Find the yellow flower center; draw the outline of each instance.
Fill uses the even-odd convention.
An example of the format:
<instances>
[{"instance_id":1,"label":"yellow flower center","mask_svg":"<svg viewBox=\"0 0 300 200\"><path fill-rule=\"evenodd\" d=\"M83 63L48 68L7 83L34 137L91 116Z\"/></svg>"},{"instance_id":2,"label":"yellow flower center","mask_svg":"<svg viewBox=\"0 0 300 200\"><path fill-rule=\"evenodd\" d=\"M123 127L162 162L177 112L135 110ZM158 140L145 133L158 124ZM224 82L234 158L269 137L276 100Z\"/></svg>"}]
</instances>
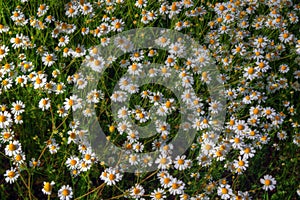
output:
<instances>
[{"instance_id":1,"label":"yellow flower center","mask_svg":"<svg viewBox=\"0 0 300 200\"><path fill-rule=\"evenodd\" d=\"M109 174L108 178L110 179L108 180L112 180L111 181L115 179L115 175L113 174Z\"/></svg>"},{"instance_id":2,"label":"yellow flower center","mask_svg":"<svg viewBox=\"0 0 300 200\"><path fill-rule=\"evenodd\" d=\"M50 183L48 182L47 181L44 185L44 189L46 192L50 192L52 189L52 187Z\"/></svg>"},{"instance_id":3,"label":"yellow flower center","mask_svg":"<svg viewBox=\"0 0 300 200\"><path fill-rule=\"evenodd\" d=\"M225 188L222 188L221 192L223 193L221 194L227 194L228 192L229 191Z\"/></svg>"},{"instance_id":4,"label":"yellow flower center","mask_svg":"<svg viewBox=\"0 0 300 200\"><path fill-rule=\"evenodd\" d=\"M15 172L13 171L9 171L7 175L9 178L13 178L15 176Z\"/></svg>"},{"instance_id":5,"label":"yellow flower center","mask_svg":"<svg viewBox=\"0 0 300 200\"><path fill-rule=\"evenodd\" d=\"M184 164L184 160L182 159L180 159L177 161L179 165L183 165Z\"/></svg>"},{"instance_id":6,"label":"yellow flower center","mask_svg":"<svg viewBox=\"0 0 300 200\"><path fill-rule=\"evenodd\" d=\"M69 194L69 190L68 189L64 189L62 192L63 197L64 196L68 196Z\"/></svg>"},{"instance_id":7,"label":"yellow flower center","mask_svg":"<svg viewBox=\"0 0 300 200\"><path fill-rule=\"evenodd\" d=\"M3 123L6 121L6 116L2 115L0 115L0 122Z\"/></svg>"},{"instance_id":8,"label":"yellow flower center","mask_svg":"<svg viewBox=\"0 0 300 200\"><path fill-rule=\"evenodd\" d=\"M265 185L268 186L272 183L271 182L268 178L266 181L265 179Z\"/></svg>"}]
</instances>

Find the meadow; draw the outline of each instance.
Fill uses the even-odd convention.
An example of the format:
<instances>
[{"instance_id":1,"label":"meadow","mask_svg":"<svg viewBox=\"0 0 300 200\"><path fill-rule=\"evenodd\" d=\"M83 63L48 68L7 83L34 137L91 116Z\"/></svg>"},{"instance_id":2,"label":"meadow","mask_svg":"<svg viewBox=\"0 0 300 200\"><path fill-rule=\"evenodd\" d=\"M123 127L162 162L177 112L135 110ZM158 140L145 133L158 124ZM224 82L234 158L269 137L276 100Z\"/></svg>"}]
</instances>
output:
<instances>
[{"instance_id":1,"label":"meadow","mask_svg":"<svg viewBox=\"0 0 300 200\"><path fill-rule=\"evenodd\" d=\"M158 200L162 199L199 200L216 199L245 200L252 199L295 200L300 198L300 106L299 101L300 81L300 4L298 0L157 0L43 0L0 0L0 199L67 199L147 199Z\"/></svg>"}]
</instances>

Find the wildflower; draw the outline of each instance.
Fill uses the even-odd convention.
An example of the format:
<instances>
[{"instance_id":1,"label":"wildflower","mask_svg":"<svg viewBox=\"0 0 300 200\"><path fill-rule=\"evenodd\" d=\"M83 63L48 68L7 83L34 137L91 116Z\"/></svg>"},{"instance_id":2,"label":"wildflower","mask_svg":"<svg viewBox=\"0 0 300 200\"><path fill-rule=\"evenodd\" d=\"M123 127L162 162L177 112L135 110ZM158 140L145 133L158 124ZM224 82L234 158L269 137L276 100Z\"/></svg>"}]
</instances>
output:
<instances>
[{"instance_id":1,"label":"wildflower","mask_svg":"<svg viewBox=\"0 0 300 200\"><path fill-rule=\"evenodd\" d=\"M158 164L158 168L164 170L164 169L168 169L170 166L172 162L171 157L164 154L160 154L159 156L160 157L156 159L155 163Z\"/></svg>"},{"instance_id":2,"label":"wildflower","mask_svg":"<svg viewBox=\"0 0 300 200\"><path fill-rule=\"evenodd\" d=\"M76 169L78 168L79 162L79 158L75 156L72 156L68 158L66 162L67 167L71 170Z\"/></svg>"},{"instance_id":3,"label":"wildflower","mask_svg":"<svg viewBox=\"0 0 300 200\"><path fill-rule=\"evenodd\" d=\"M69 36L65 35L67 36L62 36L59 40L58 46L61 47L62 47L66 46L69 42Z\"/></svg>"},{"instance_id":4,"label":"wildflower","mask_svg":"<svg viewBox=\"0 0 300 200\"><path fill-rule=\"evenodd\" d=\"M56 55L52 54L49 54L47 51L42 57L42 61L45 66L52 66L55 62L57 59Z\"/></svg>"},{"instance_id":5,"label":"wildflower","mask_svg":"<svg viewBox=\"0 0 300 200\"><path fill-rule=\"evenodd\" d=\"M124 29L124 25L125 23L121 20L123 19L117 19L113 21L112 21L111 25L111 29L114 31L120 32Z\"/></svg>"},{"instance_id":6,"label":"wildflower","mask_svg":"<svg viewBox=\"0 0 300 200\"><path fill-rule=\"evenodd\" d=\"M58 194L58 198L59 196L60 200L68 200L72 199L73 195L73 193L72 188L68 185L64 185L59 189Z\"/></svg>"},{"instance_id":7,"label":"wildflower","mask_svg":"<svg viewBox=\"0 0 300 200\"><path fill-rule=\"evenodd\" d=\"M24 38L23 34L17 34L16 37L10 39L10 41L12 44L12 46L14 49L19 48L23 46L24 46L24 40L25 36Z\"/></svg>"},{"instance_id":8,"label":"wildflower","mask_svg":"<svg viewBox=\"0 0 300 200\"><path fill-rule=\"evenodd\" d=\"M10 156L16 155L17 154L21 152L21 143L17 140L12 140L14 141L9 141L11 142L7 145L6 146L5 151L5 155Z\"/></svg>"},{"instance_id":9,"label":"wildflower","mask_svg":"<svg viewBox=\"0 0 300 200\"><path fill-rule=\"evenodd\" d=\"M38 17L40 17L46 14L46 13L49 8L50 7L45 4L41 4L38 9L38 14L37 12Z\"/></svg>"},{"instance_id":10,"label":"wildflower","mask_svg":"<svg viewBox=\"0 0 300 200\"><path fill-rule=\"evenodd\" d=\"M17 169L12 167L10 170L6 170L6 173L4 174L5 180L6 182L11 184L17 180L20 175L19 174L17 170Z\"/></svg>"},{"instance_id":11,"label":"wildflower","mask_svg":"<svg viewBox=\"0 0 300 200\"><path fill-rule=\"evenodd\" d=\"M110 186L112 185L114 185L118 182L121 181L123 176L120 172L120 171L114 168L110 168L112 167L109 168L104 170L104 172L102 172L100 178L106 182L104 183L108 183L106 184Z\"/></svg>"},{"instance_id":12,"label":"wildflower","mask_svg":"<svg viewBox=\"0 0 300 200\"><path fill-rule=\"evenodd\" d=\"M270 175L265 175L263 176L265 177L260 179L261 184L263 184L263 189L267 191L270 190L272 191L275 187L276 183L276 180Z\"/></svg>"},{"instance_id":13,"label":"wildflower","mask_svg":"<svg viewBox=\"0 0 300 200\"><path fill-rule=\"evenodd\" d=\"M142 197L140 196L144 195L145 191L143 187L141 185L137 184L134 184L136 185L132 187L129 192L130 192L130 196L133 198L137 198L135 199Z\"/></svg>"},{"instance_id":14,"label":"wildflower","mask_svg":"<svg viewBox=\"0 0 300 200\"><path fill-rule=\"evenodd\" d=\"M48 110L50 108L51 104L50 105L51 101L49 98L42 98L39 102L39 108L43 109L41 110L43 111Z\"/></svg>"},{"instance_id":15,"label":"wildflower","mask_svg":"<svg viewBox=\"0 0 300 200\"><path fill-rule=\"evenodd\" d=\"M5 57L8 55L9 49L7 46L3 45L1 46L0 47L0 61Z\"/></svg>"},{"instance_id":16,"label":"wildflower","mask_svg":"<svg viewBox=\"0 0 300 200\"><path fill-rule=\"evenodd\" d=\"M166 193L163 189L159 188L157 189L156 189L150 194L151 200L159 200L166 199L166 195L165 195Z\"/></svg>"},{"instance_id":17,"label":"wildflower","mask_svg":"<svg viewBox=\"0 0 300 200\"><path fill-rule=\"evenodd\" d=\"M226 184L227 185L221 185L221 187L218 187L218 191L217 191L219 196L221 196L221 199L229 199L233 196L232 189L231 190L230 185Z\"/></svg>"},{"instance_id":18,"label":"wildflower","mask_svg":"<svg viewBox=\"0 0 300 200\"><path fill-rule=\"evenodd\" d=\"M189 163L192 161L184 159L187 157L184 155L181 156L177 156L174 161L174 168L179 170L179 171L187 169L189 167Z\"/></svg>"},{"instance_id":19,"label":"wildflower","mask_svg":"<svg viewBox=\"0 0 300 200\"><path fill-rule=\"evenodd\" d=\"M7 130L2 130L1 133L0 137L0 141L4 143L7 142L12 141L14 136L14 132L10 129L5 129Z\"/></svg>"},{"instance_id":20,"label":"wildflower","mask_svg":"<svg viewBox=\"0 0 300 200\"><path fill-rule=\"evenodd\" d=\"M43 182L43 185L42 192L47 195L51 195L53 186L55 185L55 182L53 181L49 182Z\"/></svg>"},{"instance_id":21,"label":"wildflower","mask_svg":"<svg viewBox=\"0 0 300 200\"><path fill-rule=\"evenodd\" d=\"M3 129L11 126L12 122L11 115L8 111L3 111L5 112L0 112L0 128Z\"/></svg>"},{"instance_id":22,"label":"wildflower","mask_svg":"<svg viewBox=\"0 0 300 200\"><path fill-rule=\"evenodd\" d=\"M16 166L20 166L24 164L25 164L26 157L24 152L19 152L21 153L16 153L18 154L14 155L13 162Z\"/></svg>"}]
</instances>

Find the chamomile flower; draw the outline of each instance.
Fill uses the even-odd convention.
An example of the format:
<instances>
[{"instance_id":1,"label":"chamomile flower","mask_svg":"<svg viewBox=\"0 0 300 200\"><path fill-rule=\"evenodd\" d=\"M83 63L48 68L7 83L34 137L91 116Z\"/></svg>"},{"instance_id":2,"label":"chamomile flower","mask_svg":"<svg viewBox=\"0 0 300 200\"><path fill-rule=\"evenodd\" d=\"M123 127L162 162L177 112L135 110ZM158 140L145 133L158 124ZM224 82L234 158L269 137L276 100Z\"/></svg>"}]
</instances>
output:
<instances>
[{"instance_id":1,"label":"chamomile flower","mask_svg":"<svg viewBox=\"0 0 300 200\"><path fill-rule=\"evenodd\" d=\"M167 195L166 197L166 193L163 189L159 188L157 189L156 189L150 194L151 200L161 200L166 199Z\"/></svg>"},{"instance_id":2,"label":"chamomile flower","mask_svg":"<svg viewBox=\"0 0 300 200\"><path fill-rule=\"evenodd\" d=\"M113 21L112 21L111 25L111 29L114 31L121 32L124 28L124 24L125 24L122 19L117 19Z\"/></svg>"},{"instance_id":3,"label":"chamomile flower","mask_svg":"<svg viewBox=\"0 0 300 200\"><path fill-rule=\"evenodd\" d=\"M76 169L78 168L79 164L79 158L75 156L72 156L68 158L66 162L67 167L71 170Z\"/></svg>"},{"instance_id":4,"label":"chamomile flower","mask_svg":"<svg viewBox=\"0 0 300 200\"><path fill-rule=\"evenodd\" d=\"M0 61L4 59L3 58L7 56L9 51L10 51L8 47L4 45L0 46Z\"/></svg>"},{"instance_id":5,"label":"chamomile flower","mask_svg":"<svg viewBox=\"0 0 300 200\"><path fill-rule=\"evenodd\" d=\"M18 178L20 175L16 168L13 168L13 166L10 170L6 170L6 173L4 174L5 180L6 182L11 184L15 182Z\"/></svg>"},{"instance_id":6,"label":"chamomile flower","mask_svg":"<svg viewBox=\"0 0 300 200\"><path fill-rule=\"evenodd\" d=\"M12 123L11 114L7 111L2 112L1 110L0 115L0 128L3 129L10 127Z\"/></svg>"},{"instance_id":7,"label":"chamomile flower","mask_svg":"<svg viewBox=\"0 0 300 200\"><path fill-rule=\"evenodd\" d=\"M135 186L134 186L129 190L130 194L131 197L137 199L141 197L143 194L144 196L145 191L143 187L139 184L135 184Z\"/></svg>"},{"instance_id":8,"label":"chamomile flower","mask_svg":"<svg viewBox=\"0 0 300 200\"><path fill-rule=\"evenodd\" d=\"M155 162L157 165L158 163L158 169L160 169L164 170L169 168L172 162L171 157L164 154L160 154L159 156L160 157L156 159Z\"/></svg>"},{"instance_id":9,"label":"chamomile flower","mask_svg":"<svg viewBox=\"0 0 300 200\"><path fill-rule=\"evenodd\" d=\"M60 200L68 200L72 199L73 195L73 193L72 188L68 185L64 185L59 189L58 194L58 196Z\"/></svg>"},{"instance_id":10,"label":"chamomile flower","mask_svg":"<svg viewBox=\"0 0 300 200\"><path fill-rule=\"evenodd\" d=\"M231 189L230 185L226 184L227 185L223 185L219 186L217 191L218 195L222 198L220 199L230 199L233 195L232 189Z\"/></svg>"},{"instance_id":11,"label":"chamomile flower","mask_svg":"<svg viewBox=\"0 0 300 200\"><path fill-rule=\"evenodd\" d=\"M54 54L49 54L47 51L42 57L42 61L45 66L52 66L54 64L57 59L56 55Z\"/></svg>"},{"instance_id":12,"label":"chamomile flower","mask_svg":"<svg viewBox=\"0 0 300 200\"><path fill-rule=\"evenodd\" d=\"M42 111L48 110L49 109L51 104L50 105L51 101L49 98L42 98L39 102L39 108L43 110Z\"/></svg>"},{"instance_id":13,"label":"chamomile flower","mask_svg":"<svg viewBox=\"0 0 300 200\"><path fill-rule=\"evenodd\" d=\"M17 140L12 140L14 141L10 141L9 144L6 145L5 150L5 155L9 156L13 156L18 154L21 153L22 149L21 151L21 143Z\"/></svg>"},{"instance_id":14,"label":"chamomile flower","mask_svg":"<svg viewBox=\"0 0 300 200\"><path fill-rule=\"evenodd\" d=\"M180 171L187 169L189 166L190 160L186 159L186 156L184 155L180 156L177 156L174 161L174 168L179 170Z\"/></svg>"},{"instance_id":15,"label":"chamomile flower","mask_svg":"<svg viewBox=\"0 0 300 200\"><path fill-rule=\"evenodd\" d=\"M274 179L271 175L266 174L268 175L264 175L264 177L260 179L260 183L263 184L263 188L262 186L263 190L269 191L268 190L272 191L275 187L276 183L275 177Z\"/></svg>"},{"instance_id":16,"label":"chamomile flower","mask_svg":"<svg viewBox=\"0 0 300 200\"><path fill-rule=\"evenodd\" d=\"M22 114L25 110L24 111L25 105L22 101L17 100L19 101L17 101L12 103L11 113L17 115Z\"/></svg>"},{"instance_id":17,"label":"chamomile flower","mask_svg":"<svg viewBox=\"0 0 300 200\"><path fill-rule=\"evenodd\" d=\"M49 182L43 182L43 185L42 192L47 195L51 195L52 193L52 189L55 184L55 182L53 181Z\"/></svg>"},{"instance_id":18,"label":"chamomile flower","mask_svg":"<svg viewBox=\"0 0 300 200\"><path fill-rule=\"evenodd\" d=\"M114 185L118 182L122 180L123 176L118 169L110 167L110 168L105 169L101 174L100 178L105 181L106 184L110 186Z\"/></svg>"}]
</instances>

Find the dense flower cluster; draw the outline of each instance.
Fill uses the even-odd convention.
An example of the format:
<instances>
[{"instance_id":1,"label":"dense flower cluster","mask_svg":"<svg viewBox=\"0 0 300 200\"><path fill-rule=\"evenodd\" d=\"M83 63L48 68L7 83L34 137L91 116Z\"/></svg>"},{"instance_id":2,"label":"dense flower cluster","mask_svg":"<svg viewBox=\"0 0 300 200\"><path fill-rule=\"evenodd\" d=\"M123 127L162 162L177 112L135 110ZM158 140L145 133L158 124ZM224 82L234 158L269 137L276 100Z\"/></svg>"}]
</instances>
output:
<instances>
[{"instance_id":1,"label":"dense flower cluster","mask_svg":"<svg viewBox=\"0 0 300 200\"><path fill-rule=\"evenodd\" d=\"M266 154L267 159L272 159L272 152L280 152L287 142L298 150L300 143L298 98L300 89L300 39L299 30L300 4L291 0L232 0L223 2L183 0L179 1L121 0L72 0L59 8L55 2L39 4L26 0L14 2L8 9L0 8L8 16L0 21L0 92L2 101L0 107L0 137L1 159L8 159L3 177L6 183L12 184L17 181L25 185L26 190L31 190L31 181L40 187L39 191L27 192L30 197L46 195L66 200L95 193L111 198L105 191L113 191L114 195L120 198L147 199L208 199L218 197L222 199L250 199L256 194L271 193L275 191L279 182L275 171L267 171L257 174L257 180L244 178L256 157ZM118 161L114 157L108 158L116 165L112 167L99 158L88 141L89 129L83 127L80 121L72 118L72 113L79 111L86 120L96 115L109 141L113 141L126 151L126 160ZM179 31L202 42L201 49L187 46L180 40L175 42L163 34L153 42L153 46L162 47L136 50L129 38L118 37L111 41L111 36L130 29L156 26ZM158 91L157 86L141 87L136 83L137 78L145 76L154 79L161 77L165 79L174 77L174 70L178 86L184 88L179 100L166 91ZM196 138L184 155L173 156L173 152L179 147L169 144L181 126L185 131L196 130ZM85 99L71 92L73 87L83 91L89 87L90 77L77 71L83 61L92 72L108 71L98 84L104 84L88 92ZM207 91L207 85L217 82L225 88L220 95L226 100L226 105L210 97ZM106 59L99 54L101 47L105 48L114 43L124 54L121 59L112 55ZM132 106L118 108L115 120L111 120L109 103L124 103L128 97L136 97ZM153 121L152 137L145 139L135 125L144 125ZM123 165L125 161L131 166L137 166L136 172L130 179ZM144 173L137 168L157 165L157 171ZM227 113L225 123L215 120L215 116L224 111ZM188 112L188 122L180 124L180 112ZM155 159L143 154L149 151L159 151L159 156ZM216 65L219 71L217 75L206 67ZM87 191L81 192L79 184L87 185ZM150 66L158 60L162 65L156 68ZM300 189L294 188L294 196L300 196ZM98 179L88 178L95 173ZM118 83L114 92L112 83ZM191 48L191 54L185 54ZM59 175L53 175L60 170Z\"/></svg>"}]
</instances>

